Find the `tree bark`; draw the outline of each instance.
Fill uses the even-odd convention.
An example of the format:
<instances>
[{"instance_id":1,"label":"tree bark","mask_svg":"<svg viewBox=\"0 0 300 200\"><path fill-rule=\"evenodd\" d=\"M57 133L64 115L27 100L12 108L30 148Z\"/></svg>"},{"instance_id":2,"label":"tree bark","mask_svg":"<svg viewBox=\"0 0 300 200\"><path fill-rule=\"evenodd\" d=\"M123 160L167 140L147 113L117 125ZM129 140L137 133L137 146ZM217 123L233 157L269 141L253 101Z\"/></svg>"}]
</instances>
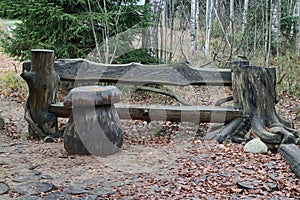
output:
<instances>
[{"instance_id":1,"label":"tree bark","mask_svg":"<svg viewBox=\"0 0 300 200\"><path fill-rule=\"evenodd\" d=\"M238 136L246 138L251 135L253 137L259 137L264 142L268 144L293 143L298 144L300 135L298 131L286 126L286 124L278 115L275 110L276 94L275 86L276 82L275 72L274 68L267 68L255 66L243 65L233 65L233 76L232 74L233 82L233 90L235 106L242 110L243 118L247 119L245 125L250 123L250 125L244 132L244 134ZM229 127L240 127L233 121L234 124ZM219 138L219 142L221 142L227 138ZM230 132L234 132L234 128L229 130ZM223 133L226 137L229 133Z\"/></svg>"},{"instance_id":2,"label":"tree bark","mask_svg":"<svg viewBox=\"0 0 300 200\"><path fill-rule=\"evenodd\" d=\"M54 70L54 51L50 50L32 50L31 53L32 54L31 61L31 69L28 73L25 69L21 75L21 77L27 82L29 89L29 94L26 105L25 112L25 118L29 124L29 132L31 136L38 137L45 137L48 135L52 135L58 133L57 122L57 118L54 114L49 112L49 105L56 102L56 92L58 87L59 77Z\"/></svg>"},{"instance_id":3,"label":"tree bark","mask_svg":"<svg viewBox=\"0 0 300 200\"><path fill-rule=\"evenodd\" d=\"M300 1L298 0L297 2L296 0L295 7L293 15L297 20L296 27L294 30L298 30L299 31L294 31L295 39L295 46L298 52L300 53L300 30L299 32L300 28Z\"/></svg>"},{"instance_id":4,"label":"tree bark","mask_svg":"<svg viewBox=\"0 0 300 200\"><path fill-rule=\"evenodd\" d=\"M244 2L243 15L243 19L242 30L242 34L244 35L247 23L248 19L247 21L248 10L249 0L245 0Z\"/></svg>"},{"instance_id":5,"label":"tree bark","mask_svg":"<svg viewBox=\"0 0 300 200\"><path fill-rule=\"evenodd\" d=\"M273 37L276 44L276 56L277 60L279 59L280 55L281 36L280 22L281 20L281 0L274 0L273 4L271 5L272 17L272 39ZM279 73L280 75L281 73L281 69L280 65L278 69Z\"/></svg>"},{"instance_id":6,"label":"tree bark","mask_svg":"<svg viewBox=\"0 0 300 200\"><path fill-rule=\"evenodd\" d=\"M199 38L198 32L199 14L199 4L198 0L192 0L191 3L191 8L190 25L190 48L189 52L190 57L189 60L193 60L192 59L194 56L195 51L197 50L198 42L198 36Z\"/></svg>"},{"instance_id":7,"label":"tree bark","mask_svg":"<svg viewBox=\"0 0 300 200\"><path fill-rule=\"evenodd\" d=\"M232 42L234 38L234 20L235 22L234 18L235 14L234 13L234 0L230 0L230 24L229 22L230 30L231 45L232 43Z\"/></svg>"},{"instance_id":8,"label":"tree bark","mask_svg":"<svg viewBox=\"0 0 300 200\"><path fill-rule=\"evenodd\" d=\"M205 45L205 55L207 56L209 55L210 41L210 35L212 24L212 13L214 5L213 4L214 1L212 0L207 0L206 3L206 28Z\"/></svg>"}]
</instances>

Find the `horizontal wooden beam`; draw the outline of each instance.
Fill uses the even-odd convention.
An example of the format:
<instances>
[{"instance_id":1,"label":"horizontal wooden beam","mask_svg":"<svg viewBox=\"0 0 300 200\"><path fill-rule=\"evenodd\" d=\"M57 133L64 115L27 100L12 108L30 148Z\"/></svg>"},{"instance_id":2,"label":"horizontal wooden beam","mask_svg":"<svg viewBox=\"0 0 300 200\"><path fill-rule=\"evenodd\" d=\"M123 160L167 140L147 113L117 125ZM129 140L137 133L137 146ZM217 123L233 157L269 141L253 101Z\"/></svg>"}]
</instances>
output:
<instances>
[{"instance_id":1,"label":"horizontal wooden beam","mask_svg":"<svg viewBox=\"0 0 300 200\"><path fill-rule=\"evenodd\" d=\"M234 119L243 116L240 110L233 109L232 107L205 106L161 106L153 105L149 106L137 105L133 105L115 104L118 114L121 119L127 119L148 121L166 121L179 122L183 121L197 123L227 123ZM50 104L50 112L55 113L59 117L69 117L71 112L71 108L65 108L62 103Z\"/></svg>"},{"instance_id":2,"label":"horizontal wooden beam","mask_svg":"<svg viewBox=\"0 0 300 200\"><path fill-rule=\"evenodd\" d=\"M180 86L197 85L230 86L232 82L231 77L231 69L203 68L197 68L189 66L185 63L181 63L165 65L144 65L136 63L113 65L115 64L103 64L89 61L82 59L62 59L54 62L55 70L59 75L61 79L66 81L101 82L123 83L139 85L152 84L173 85ZM23 69L30 70L30 61L23 64Z\"/></svg>"},{"instance_id":3,"label":"horizontal wooden beam","mask_svg":"<svg viewBox=\"0 0 300 200\"><path fill-rule=\"evenodd\" d=\"M298 146L294 144L281 144L278 150L282 153L286 160L290 165L291 170L295 173L298 178L300 178L300 150Z\"/></svg>"}]
</instances>

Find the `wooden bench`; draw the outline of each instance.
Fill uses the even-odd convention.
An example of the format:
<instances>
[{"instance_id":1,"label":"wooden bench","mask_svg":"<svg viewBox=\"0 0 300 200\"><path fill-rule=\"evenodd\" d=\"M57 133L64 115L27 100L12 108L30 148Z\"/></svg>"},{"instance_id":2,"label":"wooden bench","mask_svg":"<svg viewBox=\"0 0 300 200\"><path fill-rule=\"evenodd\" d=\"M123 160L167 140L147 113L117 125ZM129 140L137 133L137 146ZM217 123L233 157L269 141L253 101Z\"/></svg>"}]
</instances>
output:
<instances>
[{"instance_id":1,"label":"wooden bench","mask_svg":"<svg viewBox=\"0 0 300 200\"><path fill-rule=\"evenodd\" d=\"M56 117L69 117L72 109L55 100L55 95L57 94L58 76L61 83L66 82L70 83L70 88L75 88L84 85L94 85L100 82L115 83L117 87L123 84L130 84L139 87L151 84L156 84L178 86L200 85L221 86L232 86L233 92L233 97L225 99L232 99L234 107L210 106L160 106L152 105L148 106L140 105L132 105L116 104L116 110L121 119L136 119L148 121L155 120L165 120L177 122L182 121L188 121L198 123L207 122L222 123L226 124L230 122L221 132L220 142L236 135L240 137L240 130L244 128L254 130L259 137L265 142L274 145L278 144L282 141L286 143L297 143L300 136L299 132L291 129L291 124L277 115L275 110L276 96L276 69L257 66L250 66L248 61L231 62L231 69L194 68L184 63L180 63L167 65L143 65L134 63L119 65L109 65L92 62L81 59L67 59L54 61L54 52L47 50L33 50L31 62L24 62L22 76L27 82L30 90L26 112L27 120L31 128L31 132L42 137L53 133L57 125ZM242 140L248 140L247 135L242 135ZM232 120L236 118L240 118L240 120ZM219 106L223 101L217 103ZM269 129L265 129L266 124Z\"/></svg>"},{"instance_id":2,"label":"wooden bench","mask_svg":"<svg viewBox=\"0 0 300 200\"><path fill-rule=\"evenodd\" d=\"M122 144L122 132L119 122L111 129L103 132L104 138L115 137L106 141L101 138L91 142L92 149L74 149L73 145L81 147L80 141L73 138L87 131L93 138L99 136L99 130L89 132L84 129L76 132L76 127L82 127L86 126L92 129L97 126L98 121L105 127L109 127L111 122L119 121L113 117L117 115L122 119L134 119L147 121L160 120L177 122L186 121L197 123L209 122L218 123L224 123L223 127L217 131L219 135L217 140L222 143L224 140L249 141L254 133L258 137L271 149L280 148L291 164L294 171L299 177L299 159L290 159L299 154L299 150L295 144L300 143L300 131L292 129L292 122L283 119L276 113L275 106L277 101L276 90L276 69L258 66L250 66L248 61L231 62L231 69L213 69L195 68L183 63L168 65L143 65L134 63L121 65L109 65L96 63L81 59L67 59L54 61L54 52L50 50L32 50L31 62L24 62L22 76L29 86L29 93L25 110L25 118L29 125L29 133L43 138L54 133L58 132L57 117L64 117L69 118L69 123L66 128L65 137L67 141L65 147L70 153L92 153L98 155L109 155L118 149ZM69 95L91 92L94 96L95 92L80 86L85 85L93 85L103 82L122 84L130 84L141 86L148 84L155 84L181 86L196 85L227 86L232 86L234 96L217 101L216 106L188 106L126 105L119 103L115 104L116 112L113 105L103 105L103 98L97 95L92 99L95 103L94 110L106 110L107 115L101 116L92 112L87 114L88 109L82 105L74 105L73 99L65 102L56 102L56 96L59 82L68 82L73 90ZM79 110L81 117L83 111L85 118L76 125L73 116ZM218 106L229 100L233 100L233 107L224 107ZM90 125L86 116L90 116L93 120ZM102 148L107 144L114 148ZM279 145L283 143L290 143L288 145ZM90 101L92 98L83 98Z\"/></svg>"},{"instance_id":3,"label":"wooden bench","mask_svg":"<svg viewBox=\"0 0 300 200\"><path fill-rule=\"evenodd\" d=\"M232 84L231 75L231 69L195 68L183 63L168 65L143 65L135 63L119 65L107 65L96 63L81 59L65 59L63 60L53 61L53 70L60 76L60 82L69 82L71 88L83 85L94 85L100 82L123 84L141 85L150 84L157 84L177 86L201 85L218 86L229 86ZM232 107L208 106L160 106L152 105L148 106L140 105L133 105L115 104L117 111L121 119L133 119L149 121L154 120L167 120L176 122L183 121L192 121L197 123L212 122L228 123L233 119L241 116L241 111ZM49 102L49 111L59 117L69 117L71 109L64 106L62 102ZM31 70L31 62L23 62L23 72ZM32 53L37 54L44 50L37 50Z\"/></svg>"},{"instance_id":4,"label":"wooden bench","mask_svg":"<svg viewBox=\"0 0 300 200\"><path fill-rule=\"evenodd\" d=\"M50 50L38 50L32 50L32 57L31 61L23 63L23 72L21 76L25 79L29 86L29 94L28 101L26 105L26 118L29 124L29 132L40 137L44 137L58 131L57 121L57 117L69 118L72 124L72 110L75 107L62 102L56 102L56 95L58 91L58 84L68 83L73 92L80 86L81 93L84 93L81 86L86 85L93 85L104 82L108 83L127 84L141 86L151 84L156 84L176 86L202 85L219 86L230 86L232 83L230 69L226 69L194 68L184 63L180 63L169 65L143 65L135 63L119 65L106 65L81 59L67 59L54 61L54 52ZM143 120L149 122L155 120L178 122L184 121L193 122L197 124L209 122L216 123L228 123L234 119L242 116L241 111L232 107L208 106L181 106L149 105L151 106L126 104L119 103L115 105L118 115L122 119ZM72 144L74 145L79 142L74 140L74 136L78 135L73 129L70 137L73 137L73 141L67 139L66 148L71 153L85 152L84 147L80 150L71 149ZM68 128L74 125L69 125L66 130L70 132ZM69 136L65 132L65 138Z\"/></svg>"}]
</instances>

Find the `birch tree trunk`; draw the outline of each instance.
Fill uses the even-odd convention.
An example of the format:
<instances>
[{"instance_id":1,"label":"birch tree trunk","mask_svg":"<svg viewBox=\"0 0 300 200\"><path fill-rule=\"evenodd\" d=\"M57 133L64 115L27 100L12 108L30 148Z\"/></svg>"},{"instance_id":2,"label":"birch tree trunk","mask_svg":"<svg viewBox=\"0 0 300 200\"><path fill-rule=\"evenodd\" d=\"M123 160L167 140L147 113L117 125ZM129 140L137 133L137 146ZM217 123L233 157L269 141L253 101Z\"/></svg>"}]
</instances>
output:
<instances>
[{"instance_id":1,"label":"birch tree trunk","mask_svg":"<svg viewBox=\"0 0 300 200\"><path fill-rule=\"evenodd\" d=\"M281 37L280 23L281 17L281 0L273 0L272 9L272 32L275 44L276 44L276 54L277 60L280 56L280 53ZM280 66L279 65L279 75L281 72Z\"/></svg>"},{"instance_id":2,"label":"birch tree trunk","mask_svg":"<svg viewBox=\"0 0 300 200\"><path fill-rule=\"evenodd\" d=\"M164 55L164 62L166 65L168 61L167 56L168 56L167 54L168 50L167 52L168 46L168 29L169 15L168 17L169 11L169 2L170 1L166 0L164 2L164 38L162 38L162 41L164 41L164 51L163 49Z\"/></svg>"},{"instance_id":3,"label":"birch tree trunk","mask_svg":"<svg viewBox=\"0 0 300 200\"><path fill-rule=\"evenodd\" d=\"M300 53L300 30L299 32L300 28L300 0L296 0L296 2L293 16L297 19L296 28L294 29L299 31L296 34L296 39L295 46L298 52Z\"/></svg>"},{"instance_id":4,"label":"birch tree trunk","mask_svg":"<svg viewBox=\"0 0 300 200\"><path fill-rule=\"evenodd\" d=\"M191 9L190 26L190 58L192 58L194 54L197 49L198 41L198 33L199 15L199 1L197 0L191 0Z\"/></svg>"},{"instance_id":5,"label":"birch tree trunk","mask_svg":"<svg viewBox=\"0 0 300 200\"><path fill-rule=\"evenodd\" d=\"M170 44L169 48L168 61L167 63L171 62L171 61L173 57L173 43L174 37L175 21L176 14L175 5L175 0L172 0L171 3L170 20Z\"/></svg>"},{"instance_id":6,"label":"birch tree trunk","mask_svg":"<svg viewBox=\"0 0 300 200\"><path fill-rule=\"evenodd\" d=\"M230 0L230 33L231 43L232 43L234 36L234 0Z\"/></svg>"},{"instance_id":7,"label":"birch tree trunk","mask_svg":"<svg viewBox=\"0 0 300 200\"><path fill-rule=\"evenodd\" d=\"M269 66L269 60L270 56L269 47L270 37L269 39L270 35L270 29L269 12L269 5L268 1L265 1L265 7L264 22L265 20L264 26L265 36L264 53L264 66Z\"/></svg>"},{"instance_id":8,"label":"birch tree trunk","mask_svg":"<svg viewBox=\"0 0 300 200\"><path fill-rule=\"evenodd\" d=\"M153 19L154 23L155 21L154 25L149 28L149 42L151 50L151 55L157 58L158 58L158 19ZM159 13L160 11L161 1L159 0L150 0L150 11L153 13Z\"/></svg>"},{"instance_id":9,"label":"birch tree trunk","mask_svg":"<svg viewBox=\"0 0 300 200\"><path fill-rule=\"evenodd\" d=\"M212 25L212 14L214 3L213 5L213 0L207 0L206 3L206 29L205 46L205 56L208 56L209 52L210 44L210 33Z\"/></svg>"},{"instance_id":10,"label":"birch tree trunk","mask_svg":"<svg viewBox=\"0 0 300 200\"><path fill-rule=\"evenodd\" d=\"M248 10L249 0L245 0L244 3L243 13L243 17L242 32L243 36L244 35L246 26L247 24L247 16Z\"/></svg>"}]
</instances>

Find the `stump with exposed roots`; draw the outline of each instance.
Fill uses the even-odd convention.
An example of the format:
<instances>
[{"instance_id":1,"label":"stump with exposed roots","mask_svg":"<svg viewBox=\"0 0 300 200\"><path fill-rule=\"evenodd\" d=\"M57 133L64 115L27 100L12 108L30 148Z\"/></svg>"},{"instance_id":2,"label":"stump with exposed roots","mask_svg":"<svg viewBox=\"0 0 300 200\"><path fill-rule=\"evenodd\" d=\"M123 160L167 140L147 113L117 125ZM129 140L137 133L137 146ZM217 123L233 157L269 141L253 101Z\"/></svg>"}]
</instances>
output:
<instances>
[{"instance_id":1,"label":"stump with exposed roots","mask_svg":"<svg viewBox=\"0 0 300 200\"><path fill-rule=\"evenodd\" d=\"M276 73L275 68L267 68L256 66L249 66L242 62L237 62L232 64L232 79L233 99L235 108L242 110L243 116L234 120L222 128L217 139L220 143L226 140L231 140L235 142L241 142L250 140L253 137L258 137L271 148L282 143L288 143L299 144L300 132L292 128L292 123L282 118L277 114L275 109L276 99Z\"/></svg>"}]
</instances>

